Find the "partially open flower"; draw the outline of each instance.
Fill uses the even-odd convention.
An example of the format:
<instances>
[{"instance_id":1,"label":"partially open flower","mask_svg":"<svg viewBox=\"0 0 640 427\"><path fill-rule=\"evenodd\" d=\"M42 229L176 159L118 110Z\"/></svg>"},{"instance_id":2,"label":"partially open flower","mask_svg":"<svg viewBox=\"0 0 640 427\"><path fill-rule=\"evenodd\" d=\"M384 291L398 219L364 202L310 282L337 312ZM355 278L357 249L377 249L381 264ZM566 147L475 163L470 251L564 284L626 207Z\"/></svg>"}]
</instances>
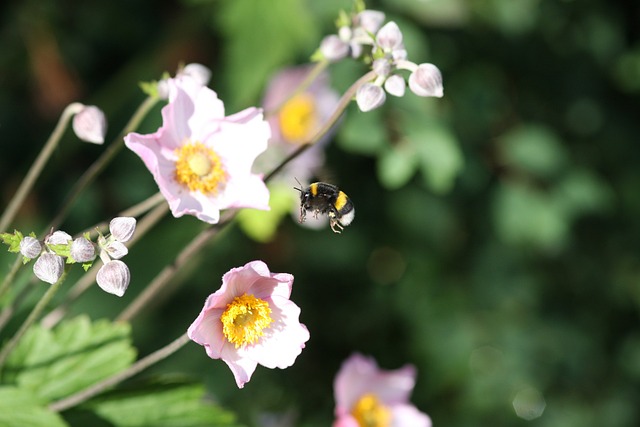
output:
<instances>
[{"instance_id":1,"label":"partially open flower","mask_svg":"<svg viewBox=\"0 0 640 427\"><path fill-rule=\"evenodd\" d=\"M186 76L179 79L169 79L169 104L162 109L163 125L156 133L144 135L130 132L125 138L125 144L140 157L152 174L161 192L168 202L173 215L179 217L185 214L195 215L198 219L210 223L218 223L221 209L245 207L268 210L269 192L261 177L251 172L253 162L257 155L265 150L270 136L269 126L263 119L261 109L250 108L230 116L224 117L224 106L213 91L201 85L193 79Z\"/></svg>"},{"instance_id":2,"label":"partially open flower","mask_svg":"<svg viewBox=\"0 0 640 427\"><path fill-rule=\"evenodd\" d=\"M258 364L270 368L285 368L291 366L304 347L309 338L309 333L305 326L299 322L300 308L289 300L293 282L293 276L285 273L271 273L263 261L253 261L242 267L232 269L223 276L221 288L208 297L200 314L188 329L188 335L195 342L204 346L208 356L214 359L221 359L231 368L240 389L249 381Z\"/></svg>"},{"instance_id":3,"label":"partially open flower","mask_svg":"<svg viewBox=\"0 0 640 427\"><path fill-rule=\"evenodd\" d=\"M32 259L36 258L40 254L42 250L42 246L40 242L36 238L29 236L25 236L20 242L20 252L25 258Z\"/></svg>"},{"instance_id":4,"label":"partially open flower","mask_svg":"<svg viewBox=\"0 0 640 427\"><path fill-rule=\"evenodd\" d=\"M104 113L97 106L84 106L84 108L74 116L72 126L77 137L83 141L98 144L103 144L107 128L107 122Z\"/></svg>"},{"instance_id":5,"label":"partially open flower","mask_svg":"<svg viewBox=\"0 0 640 427\"><path fill-rule=\"evenodd\" d=\"M61 277L64 271L64 260L61 256L51 253L44 253L35 261L33 268L34 273L38 279L50 284L55 284Z\"/></svg>"},{"instance_id":6,"label":"partially open flower","mask_svg":"<svg viewBox=\"0 0 640 427\"><path fill-rule=\"evenodd\" d=\"M117 260L112 260L103 265L97 273L96 280L100 288L109 293L121 297L123 296L130 282L130 270L124 262Z\"/></svg>"},{"instance_id":7,"label":"partially open flower","mask_svg":"<svg viewBox=\"0 0 640 427\"><path fill-rule=\"evenodd\" d=\"M335 414L336 419L332 427L355 427L378 426L411 427L432 427L431 419L425 414L419 411L408 402L415 383L416 372L414 366L408 365L396 370L386 371L379 369L374 359L365 357L359 354L354 354L344 362L334 382L334 391L336 402Z\"/></svg>"}]
</instances>

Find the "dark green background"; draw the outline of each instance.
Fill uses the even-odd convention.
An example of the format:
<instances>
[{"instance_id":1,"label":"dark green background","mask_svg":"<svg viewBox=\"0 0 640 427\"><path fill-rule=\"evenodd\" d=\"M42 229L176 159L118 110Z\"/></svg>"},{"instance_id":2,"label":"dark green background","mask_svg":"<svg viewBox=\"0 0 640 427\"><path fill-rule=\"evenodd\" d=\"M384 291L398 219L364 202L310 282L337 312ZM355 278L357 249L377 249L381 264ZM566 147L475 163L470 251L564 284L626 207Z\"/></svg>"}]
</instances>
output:
<instances>
[{"instance_id":1,"label":"dark green background","mask_svg":"<svg viewBox=\"0 0 640 427\"><path fill-rule=\"evenodd\" d=\"M270 244L254 243L235 227L224 234L175 280L175 290L160 295L133 324L136 345L144 355L176 338L195 319L206 296L219 287L221 274L254 259L264 259L273 271L295 274L293 299L302 309L301 318L312 338L292 369L271 371L260 367L243 390L238 390L225 364L210 360L195 343L132 381L173 371L203 380L213 395L248 425L258 425L266 414L289 413L295 426L327 426L333 419L332 381L342 361L355 350L374 357L387 370L412 362L420 374L411 401L439 426L634 426L640 424L640 336L637 317L640 300L640 177L638 139L640 112L640 4L634 1L576 0L381 0L367 4L398 22L405 35L410 60L436 63L444 75L445 98L422 100L409 92L402 100L390 100L382 110L365 115L352 106L328 151L327 170L356 203L356 221L341 234L303 229L287 218ZM335 31L333 23L340 8L350 9L349 1L271 0L111 1L5 1L0 8L0 204L5 206L67 103L77 100L102 107L109 118L108 140L115 136L144 97L136 84L176 70L179 63L200 62L214 70L211 86L225 102L228 113L258 104L270 76L282 67L307 61L324 35ZM134 279L122 300L92 289L74 309L97 318L115 316L200 228L195 218L167 218L126 257ZM137 157L124 150L78 205L63 228L73 234L151 195L157 188ZM68 132L15 225L23 232L39 231L53 215L70 186L104 148L80 143ZM405 136L414 143L432 132L445 133L440 151L430 152L414 170L385 156L403 151ZM511 402L520 391L534 388L544 397L546 407L542 416L530 422L517 417ZM353 63L332 67L334 88L344 90L366 69ZM150 114L140 131L149 133L159 126L159 109ZM0 255L3 272L14 257ZM452 154L464 163L449 164Z\"/></svg>"}]
</instances>

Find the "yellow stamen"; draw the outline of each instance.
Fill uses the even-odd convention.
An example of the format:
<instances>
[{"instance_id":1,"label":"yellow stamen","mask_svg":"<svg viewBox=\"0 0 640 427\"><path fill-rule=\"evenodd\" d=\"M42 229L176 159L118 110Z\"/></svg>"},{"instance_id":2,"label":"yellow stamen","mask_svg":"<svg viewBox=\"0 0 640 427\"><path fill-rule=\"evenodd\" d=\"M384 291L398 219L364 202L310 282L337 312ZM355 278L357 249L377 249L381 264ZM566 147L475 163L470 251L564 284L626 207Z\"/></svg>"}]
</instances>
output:
<instances>
[{"instance_id":1,"label":"yellow stamen","mask_svg":"<svg viewBox=\"0 0 640 427\"><path fill-rule=\"evenodd\" d=\"M302 143L307 141L318 126L318 120L315 103L314 99L312 95L303 93L292 98L282 106L279 116L280 128L283 138L286 142L297 143Z\"/></svg>"},{"instance_id":2,"label":"yellow stamen","mask_svg":"<svg viewBox=\"0 0 640 427\"><path fill-rule=\"evenodd\" d=\"M391 425L391 413L389 409L380 402L374 394L367 394L362 396L354 406L352 414L358 423L360 427L387 427Z\"/></svg>"},{"instance_id":3,"label":"yellow stamen","mask_svg":"<svg viewBox=\"0 0 640 427\"><path fill-rule=\"evenodd\" d=\"M228 341L234 344L236 348L256 343L273 321L270 315L271 311L269 304L265 301L248 294L244 294L235 298L227 307L220 319L223 325L223 332Z\"/></svg>"},{"instance_id":4,"label":"yellow stamen","mask_svg":"<svg viewBox=\"0 0 640 427\"><path fill-rule=\"evenodd\" d=\"M188 141L176 150L177 159L175 167L175 176L177 181L181 184L186 186L191 191L199 191L204 194L217 194L219 188L227 181L227 176L220 158L216 152L202 143Z\"/></svg>"}]
</instances>

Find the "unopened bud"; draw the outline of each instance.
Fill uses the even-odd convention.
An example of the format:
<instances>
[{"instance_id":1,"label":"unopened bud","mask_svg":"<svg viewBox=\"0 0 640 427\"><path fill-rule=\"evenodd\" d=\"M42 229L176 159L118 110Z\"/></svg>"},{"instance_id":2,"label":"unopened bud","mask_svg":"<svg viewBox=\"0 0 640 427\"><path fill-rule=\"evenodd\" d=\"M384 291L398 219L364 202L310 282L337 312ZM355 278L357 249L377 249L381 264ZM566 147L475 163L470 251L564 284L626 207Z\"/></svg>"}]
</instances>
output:
<instances>
[{"instance_id":1,"label":"unopened bud","mask_svg":"<svg viewBox=\"0 0 640 427\"><path fill-rule=\"evenodd\" d=\"M379 76L387 77L391 71L391 64L389 60L385 58L381 58L374 60L372 66L372 70Z\"/></svg>"},{"instance_id":2,"label":"unopened bud","mask_svg":"<svg viewBox=\"0 0 640 427\"><path fill-rule=\"evenodd\" d=\"M58 230L53 233L45 239L45 243L51 245L65 245L72 241L72 237L67 233L63 231Z\"/></svg>"},{"instance_id":3,"label":"unopened bud","mask_svg":"<svg viewBox=\"0 0 640 427\"><path fill-rule=\"evenodd\" d=\"M50 253L44 253L35 261L33 268L34 273L38 279L50 284L56 283L62 275L64 271L64 260L61 256Z\"/></svg>"},{"instance_id":4,"label":"unopened bud","mask_svg":"<svg viewBox=\"0 0 640 427\"><path fill-rule=\"evenodd\" d=\"M336 35L329 35L324 38L321 43L320 47L320 51L325 58L330 61L337 61L346 57L349 53L349 45L339 37Z\"/></svg>"},{"instance_id":5,"label":"unopened bud","mask_svg":"<svg viewBox=\"0 0 640 427\"><path fill-rule=\"evenodd\" d=\"M71 245L70 252L71 258L77 262L84 263L93 260L96 256L95 246L92 242L87 239L83 237L80 237L75 239Z\"/></svg>"},{"instance_id":6,"label":"unopened bud","mask_svg":"<svg viewBox=\"0 0 640 427\"><path fill-rule=\"evenodd\" d=\"M108 293L116 295L120 297L123 296L130 282L130 272L127 266L124 262L118 260L114 260L108 262L101 267L97 274L96 279L97 283L101 289Z\"/></svg>"},{"instance_id":7,"label":"unopened bud","mask_svg":"<svg viewBox=\"0 0 640 427\"><path fill-rule=\"evenodd\" d=\"M204 86L208 84L211 77L211 70L207 67L201 64L197 63L190 63L185 66L177 75L185 75L190 77L194 79L199 85Z\"/></svg>"},{"instance_id":8,"label":"unopened bud","mask_svg":"<svg viewBox=\"0 0 640 427\"><path fill-rule=\"evenodd\" d=\"M367 112L379 107L385 102L386 98L385 92L381 87L371 83L365 83L359 87L356 93L356 102L361 111Z\"/></svg>"},{"instance_id":9,"label":"unopened bud","mask_svg":"<svg viewBox=\"0 0 640 427\"><path fill-rule=\"evenodd\" d=\"M443 89L442 76L439 69L433 64L426 63L424 64L420 64L416 70L409 76L409 87L416 95L423 96L443 97Z\"/></svg>"},{"instance_id":10,"label":"unopened bud","mask_svg":"<svg viewBox=\"0 0 640 427\"><path fill-rule=\"evenodd\" d=\"M372 10L364 10L357 14L357 24L363 28L370 33L376 33L384 21L385 19L385 15L383 12Z\"/></svg>"},{"instance_id":11,"label":"unopened bud","mask_svg":"<svg viewBox=\"0 0 640 427\"><path fill-rule=\"evenodd\" d=\"M405 93L406 85L404 78L398 75L391 75L385 82L384 87L386 91L390 94L398 97L402 97Z\"/></svg>"},{"instance_id":12,"label":"unopened bud","mask_svg":"<svg viewBox=\"0 0 640 427\"><path fill-rule=\"evenodd\" d=\"M86 106L74 116L72 127L77 137L83 141L98 144L103 144L107 128L107 122L104 113L97 106Z\"/></svg>"},{"instance_id":13,"label":"unopened bud","mask_svg":"<svg viewBox=\"0 0 640 427\"><path fill-rule=\"evenodd\" d=\"M395 22L391 21L386 24L377 32L376 37L376 41L379 47L386 51L392 51L402 47L403 36L398 26Z\"/></svg>"},{"instance_id":14,"label":"unopened bud","mask_svg":"<svg viewBox=\"0 0 640 427\"><path fill-rule=\"evenodd\" d=\"M25 236L20 242L20 252L25 258L32 259L36 258L40 254L42 250L42 246L39 241L35 238L30 236Z\"/></svg>"},{"instance_id":15,"label":"unopened bud","mask_svg":"<svg viewBox=\"0 0 640 427\"><path fill-rule=\"evenodd\" d=\"M132 217L117 217L111 220L109 227L111 235L116 239L121 242L125 242L131 239L134 233L136 226L136 219Z\"/></svg>"}]
</instances>

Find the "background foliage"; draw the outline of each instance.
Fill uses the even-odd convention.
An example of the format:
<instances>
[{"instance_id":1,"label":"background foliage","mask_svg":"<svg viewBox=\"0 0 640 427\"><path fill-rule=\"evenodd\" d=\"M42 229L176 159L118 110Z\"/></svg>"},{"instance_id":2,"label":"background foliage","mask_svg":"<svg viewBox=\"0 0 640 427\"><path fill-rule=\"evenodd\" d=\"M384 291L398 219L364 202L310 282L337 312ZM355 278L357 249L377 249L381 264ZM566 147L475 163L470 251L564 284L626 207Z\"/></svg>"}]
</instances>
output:
<instances>
[{"instance_id":1,"label":"background foliage","mask_svg":"<svg viewBox=\"0 0 640 427\"><path fill-rule=\"evenodd\" d=\"M295 365L286 371L258 369L250 383L239 391L224 363L210 360L196 344L127 383L127 387L174 372L206 385L207 395L238 414L245 425L327 426L332 422L332 382L342 360L356 350L374 356L385 369L415 363L420 373L412 401L431 416L436 426L630 426L640 424L640 335L637 322L640 302L640 191L638 132L640 77L640 4L632 1L578 0L380 0L367 3L401 25L411 60L436 63L444 75L445 98L433 100L407 95L365 115L352 106L328 151L327 175L350 195L357 207L357 220L342 234L304 229L287 219L271 243L256 244L236 228L230 229L133 322L134 345L143 356L185 331L226 270L260 257L275 271L290 272L296 277L293 298L302 308L302 320L311 331L311 340ZM136 84L176 70L178 63L201 62L214 70L211 86L225 102L229 113L258 103L269 77L283 67L307 61L324 34L336 32L333 23L339 9L352 7L347 0L235 0L135 1L13 0L0 5L0 201L5 206L66 104L78 100L103 107L111 123L108 138L117 134L143 96ZM197 220L168 218L130 252L132 284L122 300L92 289L73 309L94 319L113 318L198 230ZM123 151L99 182L79 202L63 228L73 234L157 191L151 178L133 153ZM25 232L43 228L70 187L102 148L78 143L69 132L15 226ZM365 70L348 62L331 68L334 88L344 90ZM117 401L93 403L105 413L119 414ZM146 133L158 127L159 114L151 114L141 130ZM0 254L0 270L6 271L14 257ZM542 403L546 403L541 417L525 421ZM203 393L195 386L175 393ZM513 409L525 401L522 419Z\"/></svg>"}]
</instances>

